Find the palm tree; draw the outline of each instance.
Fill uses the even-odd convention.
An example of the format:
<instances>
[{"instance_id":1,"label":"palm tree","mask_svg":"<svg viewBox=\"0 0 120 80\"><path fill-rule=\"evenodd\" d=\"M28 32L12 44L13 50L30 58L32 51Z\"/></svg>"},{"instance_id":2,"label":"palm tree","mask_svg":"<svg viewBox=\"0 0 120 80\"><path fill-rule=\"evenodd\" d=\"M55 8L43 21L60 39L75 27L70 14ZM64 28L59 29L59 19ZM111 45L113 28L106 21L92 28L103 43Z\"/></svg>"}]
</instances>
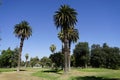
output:
<instances>
[{"instance_id":1,"label":"palm tree","mask_svg":"<svg viewBox=\"0 0 120 80\"><path fill-rule=\"evenodd\" d=\"M31 27L30 27L28 22L27 21L23 21L20 23L15 25L14 29L14 33L16 36L17 37L21 39L20 43L19 52L18 65L17 71L20 71L20 67L21 57L22 51L24 40L29 38L32 34L32 30Z\"/></svg>"},{"instance_id":2,"label":"palm tree","mask_svg":"<svg viewBox=\"0 0 120 80\"><path fill-rule=\"evenodd\" d=\"M62 52L63 54L64 44L64 38L63 31L61 31L58 33L58 37L62 43Z\"/></svg>"},{"instance_id":3,"label":"palm tree","mask_svg":"<svg viewBox=\"0 0 120 80\"><path fill-rule=\"evenodd\" d=\"M56 47L53 43L50 47L51 52L54 53L56 49Z\"/></svg>"},{"instance_id":4,"label":"palm tree","mask_svg":"<svg viewBox=\"0 0 120 80\"><path fill-rule=\"evenodd\" d=\"M68 34L69 46L68 59L68 63L67 67L68 65L68 70L70 70L70 55L71 45L72 41L73 43L78 42L76 41L80 38L79 37L78 29L74 29L74 27L72 27L68 30Z\"/></svg>"},{"instance_id":5,"label":"palm tree","mask_svg":"<svg viewBox=\"0 0 120 80\"><path fill-rule=\"evenodd\" d=\"M74 29L74 27L70 27L68 30L67 38L69 42L69 49L67 58L68 60L67 66L68 68L68 72L70 69L70 55L71 45L72 41L73 43L77 42L77 41L79 38L79 34L77 29ZM62 31L58 33L58 37L61 41L63 43L64 38L63 31ZM62 46L62 53L63 51L63 44Z\"/></svg>"},{"instance_id":6,"label":"palm tree","mask_svg":"<svg viewBox=\"0 0 120 80\"><path fill-rule=\"evenodd\" d=\"M67 68L68 70L67 66L67 62L69 61L67 61L68 47L68 39L67 38L68 30L70 27L75 25L77 21L76 14L77 16L77 11L76 13L75 9L71 8L67 5L60 5L62 6L58 9L59 10L55 12L54 19L55 24L57 28L61 28L62 31L63 29L64 38L63 42L64 40L64 59L65 57L64 64L65 62L64 67L64 72L67 73Z\"/></svg>"},{"instance_id":7,"label":"palm tree","mask_svg":"<svg viewBox=\"0 0 120 80\"><path fill-rule=\"evenodd\" d=\"M25 55L26 60L25 69L27 66L27 61L29 57L28 53L26 54Z\"/></svg>"}]
</instances>

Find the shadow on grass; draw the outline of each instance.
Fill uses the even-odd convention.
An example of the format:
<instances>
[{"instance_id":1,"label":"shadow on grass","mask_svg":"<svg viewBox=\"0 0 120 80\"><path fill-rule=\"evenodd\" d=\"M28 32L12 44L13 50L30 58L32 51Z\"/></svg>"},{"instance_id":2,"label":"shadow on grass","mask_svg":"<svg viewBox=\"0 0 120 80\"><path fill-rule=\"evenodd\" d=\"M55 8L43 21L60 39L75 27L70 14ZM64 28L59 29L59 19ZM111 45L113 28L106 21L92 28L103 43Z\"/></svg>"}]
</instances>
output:
<instances>
[{"instance_id":1,"label":"shadow on grass","mask_svg":"<svg viewBox=\"0 0 120 80\"><path fill-rule=\"evenodd\" d=\"M62 71L63 70L45 70L41 72L50 73L63 74L58 72Z\"/></svg>"},{"instance_id":2,"label":"shadow on grass","mask_svg":"<svg viewBox=\"0 0 120 80\"><path fill-rule=\"evenodd\" d=\"M20 69L20 71L26 71L28 70ZM18 70L13 70L16 71Z\"/></svg>"},{"instance_id":3,"label":"shadow on grass","mask_svg":"<svg viewBox=\"0 0 120 80\"><path fill-rule=\"evenodd\" d=\"M87 76L83 77L76 77L71 80L120 80L120 77L119 79L115 78L109 78L111 79L100 77L90 76Z\"/></svg>"}]
</instances>

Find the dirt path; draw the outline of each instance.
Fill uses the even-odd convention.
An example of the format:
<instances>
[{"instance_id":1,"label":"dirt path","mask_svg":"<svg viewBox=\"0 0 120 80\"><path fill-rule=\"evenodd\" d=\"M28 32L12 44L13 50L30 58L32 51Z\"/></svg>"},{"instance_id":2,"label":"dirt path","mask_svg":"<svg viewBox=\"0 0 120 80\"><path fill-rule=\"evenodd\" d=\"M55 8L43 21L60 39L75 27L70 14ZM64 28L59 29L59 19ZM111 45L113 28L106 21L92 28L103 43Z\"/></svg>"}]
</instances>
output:
<instances>
[{"instance_id":1,"label":"dirt path","mask_svg":"<svg viewBox=\"0 0 120 80\"><path fill-rule=\"evenodd\" d=\"M0 80L45 80L43 79L42 79L38 77L37 77L30 75L34 72L22 71L20 72L6 72L0 73Z\"/></svg>"}]
</instances>

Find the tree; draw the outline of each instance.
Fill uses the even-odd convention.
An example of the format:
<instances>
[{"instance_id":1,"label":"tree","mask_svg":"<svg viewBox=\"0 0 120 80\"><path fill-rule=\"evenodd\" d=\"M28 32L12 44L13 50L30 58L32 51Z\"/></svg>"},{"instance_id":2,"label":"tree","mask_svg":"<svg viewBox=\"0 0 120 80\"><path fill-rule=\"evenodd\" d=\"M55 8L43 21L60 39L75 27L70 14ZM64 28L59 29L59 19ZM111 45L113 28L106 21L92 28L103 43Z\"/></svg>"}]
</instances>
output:
<instances>
[{"instance_id":1,"label":"tree","mask_svg":"<svg viewBox=\"0 0 120 80\"><path fill-rule=\"evenodd\" d=\"M106 62L106 55L104 51L102 51L102 46L101 48L99 44L93 44L91 47L91 55L90 62L92 67L98 67L96 68L103 67L104 67L104 65Z\"/></svg>"},{"instance_id":2,"label":"tree","mask_svg":"<svg viewBox=\"0 0 120 80\"><path fill-rule=\"evenodd\" d=\"M63 69L63 59L64 61L63 54L61 52L57 52L55 53L50 55L49 57L55 65L55 69L56 68L62 67Z\"/></svg>"},{"instance_id":3,"label":"tree","mask_svg":"<svg viewBox=\"0 0 120 80\"><path fill-rule=\"evenodd\" d=\"M77 42L77 41L79 38L79 34L77 29L74 29L74 27L70 27L68 30L67 38L69 43L68 42L69 48L67 60L68 61L67 64L68 70L70 70L70 54L71 50L70 52L71 48L71 44L73 41L73 43ZM58 33L58 37L61 41L63 44L64 36L63 31L62 31ZM62 50L63 50L63 46L62 45ZM63 52L63 51L62 51L62 52Z\"/></svg>"},{"instance_id":4,"label":"tree","mask_svg":"<svg viewBox=\"0 0 120 80\"><path fill-rule=\"evenodd\" d=\"M68 63L67 67L68 65L68 70L70 70L70 61L71 63L70 58L70 54L71 50L70 52L71 48L71 44L73 41L73 43L77 42L77 41L79 38L79 34L77 29L74 29L74 27L71 27L68 31L68 35L69 47L68 59Z\"/></svg>"},{"instance_id":5,"label":"tree","mask_svg":"<svg viewBox=\"0 0 120 80\"><path fill-rule=\"evenodd\" d=\"M64 73L67 73L68 68L67 67L67 61L68 63L67 58L69 49L68 51L69 47L68 49L68 38L67 40L68 29L76 24L77 20L76 15L77 15L77 11L76 13L75 9L71 8L67 5L60 5L62 6L58 9L59 10L55 12L54 19L55 24L57 28L61 28L62 31L63 29L64 38L63 42L64 40L64 55L65 59L64 64L65 62L64 67Z\"/></svg>"},{"instance_id":6,"label":"tree","mask_svg":"<svg viewBox=\"0 0 120 80\"><path fill-rule=\"evenodd\" d=\"M58 37L62 43L62 54L64 51L63 52L64 47L64 38L63 31L61 31L58 33Z\"/></svg>"},{"instance_id":7,"label":"tree","mask_svg":"<svg viewBox=\"0 0 120 80\"><path fill-rule=\"evenodd\" d=\"M50 47L51 52L54 53L56 49L56 47L53 43Z\"/></svg>"},{"instance_id":8,"label":"tree","mask_svg":"<svg viewBox=\"0 0 120 80\"><path fill-rule=\"evenodd\" d=\"M78 67L87 67L87 66L89 59L89 47L87 42L79 42L75 47L73 55L75 59L75 66Z\"/></svg>"},{"instance_id":9,"label":"tree","mask_svg":"<svg viewBox=\"0 0 120 80\"><path fill-rule=\"evenodd\" d=\"M16 67L17 66L18 60L19 48L17 46L13 51L14 54L12 56L12 67Z\"/></svg>"},{"instance_id":10,"label":"tree","mask_svg":"<svg viewBox=\"0 0 120 80\"><path fill-rule=\"evenodd\" d=\"M37 55L35 58L30 58L30 65L31 67L35 66L35 65L40 63L40 61Z\"/></svg>"},{"instance_id":11,"label":"tree","mask_svg":"<svg viewBox=\"0 0 120 80\"><path fill-rule=\"evenodd\" d=\"M0 66L3 67L10 67L8 68L12 67L12 58L13 52L9 47L7 50L3 50L1 54L0 61L1 62Z\"/></svg>"},{"instance_id":12,"label":"tree","mask_svg":"<svg viewBox=\"0 0 120 80\"><path fill-rule=\"evenodd\" d=\"M25 54L26 61L25 68L27 67L27 61L29 57L28 53Z\"/></svg>"},{"instance_id":13,"label":"tree","mask_svg":"<svg viewBox=\"0 0 120 80\"><path fill-rule=\"evenodd\" d=\"M41 57L40 63L42 66L43 67L51 67L52 63L51 65L51 59L50 59L47 57L43 57L42 59Z\"/></svg>"},{"instance_id":14,"label":"tree","mask_svg":"<svg viewBox=\"0 0 120 80\"><path fill-rule=\"evenodd\" d=\"M91 57L90 62L93 68L94 67L98 67L99 68L100 67L114 69L118 69L119 68L120 58L120 53L119 55L120 51L118 47L110 47L106 44L108 43L104 43L102 47L98 44L93 44L91 48Z\"/></svg>"},{"instance_id":15,"label":"tree","mask_svg":"<svg viewBox=\"0 0 120 80\"><path fill-rule=\"evenodd\" d=\"M119 55L120 51L118 47L110 47L106 44L108 43L104 43L102 48L104 49L101 49L105 52L106 56L105 58L106 60L105 66L106 68L117 69L119 68L120 54Z\"/></svg>"},{"instance_id":16,"label":"tree","mask_svg":"<svg viewBox=\"0 0 120 80\"><path fill-rule=\"evenodd\" d=\"M16 36L17 37L21 39L20 44L19 53L18 66L17 71L20 71L20 67L21 57L22 51L24 40L29 38L32 34L32 30L31 27L30 27L28 22L27 21L23 21L20 23L15 25L14 29L14 33Z\"/></svg>"}]
</instances>

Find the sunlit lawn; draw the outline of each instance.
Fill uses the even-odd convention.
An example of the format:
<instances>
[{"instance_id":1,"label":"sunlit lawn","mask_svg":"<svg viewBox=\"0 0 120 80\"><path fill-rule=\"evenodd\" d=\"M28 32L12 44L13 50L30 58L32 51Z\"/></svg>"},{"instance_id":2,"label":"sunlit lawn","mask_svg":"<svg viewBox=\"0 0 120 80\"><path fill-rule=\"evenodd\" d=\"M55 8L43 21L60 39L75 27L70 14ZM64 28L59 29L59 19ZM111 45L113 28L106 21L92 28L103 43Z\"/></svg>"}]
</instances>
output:
<instances>
[{"instance_id":1,"label":"sunlit lawn","mask_svg":"<svg viewBox=\"0 0 120 80\"><path fill-rule=\"evenodd\" d=\"M32 76L40 77L41 79L46 80L120 80L120 70L105 69L101 68L89 68L85 69L77 68L72 68L70 72L68 74L64 74L63 71L57 71L49 69L37 68L24 68L22 69L24 74L24 71L31 75ZM17 70L14 68L0 68L0 73L5 72L11 72ZM28 73L31 72L32 72L32 74Z\"/></svg>"},{"instance_id":2,"label":"sunlit lawn","mask_svg":"<svg viewBox=\"0 0 120 80\"><path fill-rule=\"evenodd\" d=\"M120 80L120 70L115 70L107 69L95 68L81 69L74 69L76 68L72 69L69 73L65 75L63 72L64 71L54 72L55 71L44 69L46 70L41 70L35 73L33 73L33 76L37 76L42 78L46 80Z\"/></svg>"}]
</instances>

